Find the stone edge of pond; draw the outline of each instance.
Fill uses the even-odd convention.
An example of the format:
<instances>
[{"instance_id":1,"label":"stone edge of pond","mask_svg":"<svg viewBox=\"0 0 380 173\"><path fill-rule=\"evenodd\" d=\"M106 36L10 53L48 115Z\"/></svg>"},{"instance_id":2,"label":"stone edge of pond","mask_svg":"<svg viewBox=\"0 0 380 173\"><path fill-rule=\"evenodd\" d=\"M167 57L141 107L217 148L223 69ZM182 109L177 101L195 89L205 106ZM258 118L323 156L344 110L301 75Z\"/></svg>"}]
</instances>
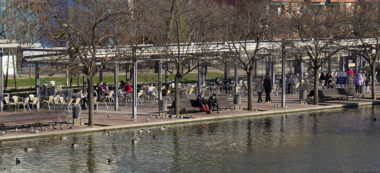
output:
<instances>
[{"instance_id":1,"label":"stone edge of pond","mask_svg":"<svg viewBox=\"0 0 380 173\"><path fill-rule=\"evenodd\" d=\"M308 112L315 112L334 109L355 108L362 106L380 105L380 101L373 101L371 102L349 103L342 105L330 105L314 107L305 108L287 109L253 112L247 112L238 114L228 115L215 116L211 117L202 117L190 119L173 119L168 121L154 122L148 122L133 124L123 125L119 125L100 127L91 127L76 129L72 129L60 131L43 132L36 134L9 135L1 136L0 138L0 142L6 141L27 139L32 138L39 138L52 136L56 136L76 134L95 132L108 131L123 129L129 129L147 127L159 126L168 125L183 124L199 122L217 120L231 119L249 117L261 116L272 115L276 115L289 113Z\"/></svg>"}]
</instances>

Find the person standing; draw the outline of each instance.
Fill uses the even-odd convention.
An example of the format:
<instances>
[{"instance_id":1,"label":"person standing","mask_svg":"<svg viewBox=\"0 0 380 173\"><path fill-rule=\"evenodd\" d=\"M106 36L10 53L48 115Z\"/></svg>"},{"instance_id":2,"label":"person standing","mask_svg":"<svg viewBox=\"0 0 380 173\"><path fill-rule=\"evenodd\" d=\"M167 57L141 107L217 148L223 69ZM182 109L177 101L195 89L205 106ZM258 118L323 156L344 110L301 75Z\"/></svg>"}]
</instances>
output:
<instances>
[{"instance_id":1,"label":"person standing","mask_svg":"<svg viewBox=\"0 0 380 173\"><path fill-rule=\"evenodd\" d=\"M218 102L216 98L216 94L214 93L213 92L212 96L210 96L208 104L209 108L210 113L211 112L216 109L218 113L220 112L220 108Z\"/></svg>"},{"instance_id":2,"label":"person standing","mask_svg":"<svg viewBox=\"0 0 380 173\"><path fill-rule=\"evenodd\" d=\"M358 94L362 93L361 92L361 87L363 84L363 78L360 70L359 72L355 74L354 82L355 86L355 92Z\"/></svg>"},{"instance_id":3,"label":"person standing","mask_svg":"<svg viewBox=\"0 0 380 173\"><path fill-rule=\"evenodd\" d=\"M270 103L271 101L270 92L271 94L272 87L271 82L269 78L270 77L266 77L264 80L264 89L266 93L266 95L265 102L266 102Z\"/></svg>"},{"instance_id":4,"label":"person standing","mask_svg":"<svg viewBox=\"0 0 380 173\"><path fill-rule=\"evenodd\" d=\"M368 73L366 77L365 83L366 89L366 91L365 92L369 94L370 92L369 84L371 77L370 79L370 74Z\"/></svg>"},{"instance_id":5,"label":"person standing","mask_svg":"<svg viewBox=\"0 0 380 173\"><path fill-rule=\"evenodd\" d=\"M262 79L260 79L257 83L255 89L256 87L256 91L258 95L258 101L256 102L260 103L263 102L262 97L262 93L264 89L264 87Z\"/></svg>"}]
</instances>

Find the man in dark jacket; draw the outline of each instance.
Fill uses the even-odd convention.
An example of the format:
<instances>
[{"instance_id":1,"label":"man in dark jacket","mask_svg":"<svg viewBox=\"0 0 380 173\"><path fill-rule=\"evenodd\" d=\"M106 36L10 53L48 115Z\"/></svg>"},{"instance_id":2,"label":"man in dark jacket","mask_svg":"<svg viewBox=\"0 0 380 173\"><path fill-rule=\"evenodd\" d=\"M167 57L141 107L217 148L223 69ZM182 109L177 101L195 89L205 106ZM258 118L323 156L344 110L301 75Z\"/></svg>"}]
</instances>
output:
<instances>
[{"instance_id":1,"label":"man in dark jacket","mask_svg":"<svg viewBox=\"0 0 380 173\"><path fill-rule=\"evenodd\" d=\"M264 80L264 89L266 93L265 103L266 102L271 102L270 94L272 89L271 81L270 81L269 77L266 77Z\"/></svg>"},{"instance_id":2,"label":"man in dark jacket","mask_svg":"<svg viewBox=\"0 0 380 173\"><path fill-rule=\"evenodd\" d=\"M214 93L209 99L208 105L209 104L210 111L213 111L214 109L215 107L216 109L219 114L220 110L217 99L216 98L216 94Z\"/></svg>"}]
</instances>

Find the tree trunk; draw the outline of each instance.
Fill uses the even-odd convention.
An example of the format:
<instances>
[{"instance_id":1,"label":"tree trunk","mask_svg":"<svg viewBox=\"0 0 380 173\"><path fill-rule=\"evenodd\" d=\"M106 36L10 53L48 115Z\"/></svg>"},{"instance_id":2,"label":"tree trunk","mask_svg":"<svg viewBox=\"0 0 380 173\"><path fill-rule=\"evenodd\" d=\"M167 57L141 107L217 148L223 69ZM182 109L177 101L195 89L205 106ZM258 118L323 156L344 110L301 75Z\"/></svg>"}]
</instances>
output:
<instances>
[{"instance_id":1,"label":"tree trunk","mask_svg":"<svg viewBox=\"0 0 380 173\"><path fill-rule=\"evenodd\" d=\"M78 75L77 78L77 85L79 88L80 84L80 75Z\"/></svg>"},{"instance_id":2,"label":"tree trunk","mask_svg":"<svg viewBox=\"0 0 380 173\"><path fill-rule=\"evenodd\" d=\"M70 71L70 78L69 82L70 80L69 84L70 88L72 88L73 78L72 74L71 73Z\"/></svg>"},{"instance_id":3,"label":"tree trunk","mask_svg":"<svg viewBox=\"0 0 380 173\"><path fill-rule=\"evenodd\" d=\"M319 82L319 75L318 68L314 68L314 105L318 105L319 103L319 96L318 98L319 94L318 88Z\"/></svg>"},{"instance_id":4,"label":"tree trunk","mask_svg":"<svg viewBox=\"0 0 380 173\"><path fill-rule=\"evenodd\" d=\"M253 111L253 77L254 69L251 67L247 73L248 79L248 111Z\"/></svg>"},{"instance_id":5,"label":"tree trunk","mask_svg":"<svg viewBox=\"0 0 380 173\"><path fill-rule=\"evenodd\" d=\"M88 107L88 125L90 126L94 126L94 121L93 116L94 108L93 95L94 91L93 84L94 77L93 76L89 76L88 78L87 76L88 82L88 87L87 91L88 91L87 95L88 101L87 99Z\"/></svg>"},{"instance_id":6,"label":"tree trunk","mask_svg":"<svg viewBox=\"0 0 380 173\"><path fill-rule=\"evenodd\" d=\"M372 75L371 73L372 79L371 83L372 87L371 90L372 94L371 92L372 96L373 101L374 100L378 99L376 97L376 82L375 84L376 76L376 71L375 67L372 67L371 69Z\"/></svg>"},{"instance_id":7,"label":"tree trunk","mask_svg":"<svg viewBox=\"0 0 380 173\"><path fill-rule=\"evenodd\" d=\"M179 89L180 91L179 85L180 79L179 75L176 74L175 77L175 113L178 118L180 113L179 102Z\"/></svg>"}]
</instances>

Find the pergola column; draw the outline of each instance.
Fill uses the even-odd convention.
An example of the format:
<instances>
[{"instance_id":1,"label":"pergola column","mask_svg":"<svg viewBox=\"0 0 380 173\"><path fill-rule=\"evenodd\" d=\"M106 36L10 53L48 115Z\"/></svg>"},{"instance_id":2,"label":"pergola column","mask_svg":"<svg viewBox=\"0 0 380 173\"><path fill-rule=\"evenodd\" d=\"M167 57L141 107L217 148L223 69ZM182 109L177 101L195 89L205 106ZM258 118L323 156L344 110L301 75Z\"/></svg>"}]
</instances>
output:
<instances>
[{"instance_id":1,"label":"pergola column","mask_svg":"<svg viewBox=\"0 0 380 173\"><path fill-rule=\"evenodd\" d=\"M206 84L207 76L207 71L208 69L207 64L204 64L203 68L204 66L203 73L204 73L203 82L204 86Z\"/></svg>"},{"instance_id":2,"label":"pergola column","mask_svg":"<svg viewBox=\"0 0 380 173\"><path fill-rule=\"evenodd\" d=\"M130 71L130 65L128 62L126 65L126 70L125 68L126 75L125 73L126 77L125 79L127 83L128 80L129 82L130 77L129 79Z\"/></svg>"},{"instance_id":3,"label":"pergola column","mask_svg":"<svg viewBox=\"0 0 380 173\"><path fill-rule=\"evenodd\" d=\"M343 56L339 56L339 71L344 71L344 57Z\"/></svg>"},{"instance_id":4,"label":"pergola column","mask_svg":"<svg viewBox=\"0 0 380 173\"><path fill-rule=\"evenodd\" d=\"M294 64L293 61L289 61L289 74L294 74L293 68Z\"/></svg>"},{"instance_id":5,"label":"pergola column","mask_svg":"<svg viewBox=\"0 0 380 173\"><path fill-rule=\"evenodd\" d=\"M87 77L85 76L83 76L83 92L84 94L87 93ZM89 93L92 94L94 93Z\"/></svg>"},{"instance_id":6,"label":"pergola column","mask_svg":"<svg viewBox=\"0 0 380 173\"><path fill-rule=\"evenodd\" d=\"M134 121L137 120L137 65L136 54L136 50L134 49L133 48L132 52L134 60L133 63L133 97L132 114L132 118Z\"/></svg>"},{"instance_id":7,"label":"pergola column","mask_svg":"<svg viewBox=\"0 0 380 173\"><path fill-rule=\"evenodd\" d=\"M3 98L3 68L2 70L3 66L3 53L1 49L0 54L0 101L1 99L0 104L0 111L3 112L3 100L2 102Z\"/></svg>"},{"instance_id":8,"label":"pergola column","mask_svg":"<svg viewBox=\"0 0 380 173\"><path fill-rule=\"evenodd\" d=\"M355 55L354 54L353 59L355 62L355 72L356 74L359 70L359 63L358 62L359 58Z\"/></svg>"},{"instance_id":9,"label":"pergola column","mask_svg":"<svg viewBox=\"0 0 380 173\"><path fill-rule=\"evenodd\" d=\"M166 85L169 84L169 79L168 74L169 64L167 61L166 63L165 66L166 64L165 71L165 83Z\"/></svg>"},{"instance_id":10,"label":"pergola column","mask_svg":"<svg viewBox=\"0 0 380 173\"><path fill-rule=\"evenodd\" d=\"M229 68L228 64L225 64L224 71L224 83L227 84L228 82Z\"/></svg>"},{"instance_id":11,"label":"pergola column","mask_svg":"<svg viewBox=\"0 0 380 173\"><path fill-rule=\"evenodd\" d=\"M305 100L306 96L306 94L305 89L303 84L302 86L302 82L304 79L304 71L303 73L304 64L302 60L301 59L299 62L299 77L300 87L301 89L299 93L299 97L302 103ZM300 58L302 59L302 57Z\"/></svg>"},{"instance_id":12,"label":"pergola column","mask_svg":"<svg viewBox=\"0 0 380 173\"><path fill-rule=\"evenodd\" d=\"M114 100L115 104L114 109L116 112L119 108L119 101L118 97L119 93L118 84L118 76L119 74L118 63L119 62L115 61L114 77L114 90L115 98Z\"/></svg>"},{"instance_id":13,"label":"pergola column","mask_svg":"<svg viewBox=\"0 0 380 173\"><path fill-rule=\"evenodd\" d=\"M345 60L345 70L346 72L349 68L349 57L346 57Z\"/></svg>"},{"instance_id":14,"label":"pergola column","mask_svg":"<svg viewBox=\"0 0 380 173\"><path fill-rule=\"evenodd\" d=\"M202 76L202 68L200 64L200 60L198 58L197 66L198 70L198 74L197 89L197 94L199 95L201 94L202 78L201 80Z\"/></svg>"},{"instance_id":15,"label":"pergola column","mask_svg":"<svg viewBox=\"0 0 380 173\"><path fill-rule=\"evenodd\" d=\"M103 70L102 66L100 66L99 75L99 82L102 82L103 80Z\"/></svg>"},{"instance_id":16,"label":"pergola column","mask_svg":"<svg viewBox=\"0 0 380 173\"><path fill-rule=\"evenodd\" d=\"M331 57L327 59L329 60L327 61L328 65L328 73L331 73L332 71Z\"/></svg>"},{"instance_id":17,"label":"pergola column","mask_svg":"<svg viewBox=\"0 0 380 173\"><path fill-rule=\"evenodd\" d=\"M39 65L37 62L35 65L35 88L36 96L38 99L38 101L36 105L36 109L39 110L40 106L40 85L39 70Z\"/></svg>"},{"instance_id":18,"label":"pergola column","mask_svg":"<svg viewBox=\"0 0 380 173\"><path fill-rule=\"evenodd\" d=\"M285 69L286 60L285 55L286 51L285 50L285 43L283 40L282 45L282 107L284 108L286 107L285 98L286 87L285 82L286 82Z\"/></svg>"},{"instance_id":19,"label":"pergola column","mask_svg":"<svg viewBox=\"0 0 380 173\"><path fill-rule=\"evenodd\" d=\"M157 66L158 64L158 99L159 113L161 113L162 109L163 111L162 96L162 65L161 61L158 61Z\"/></svg>"},{"instance_id":20,"label":"pergola column","mask_svg":"<svg viewBox=\"0 0 380 173\"><path fill-rule=\"evenodd\" d=\"M234 82L235 80L234 87L235 88L234 93L236 95L238 95L238 69L236 63L234 66Z\"/></svg>"},{"instance_id":21,"label":"pergola column","mask_svg":"<svg viewBox=\"0 0 380 173\"><path fill-rule=\"evenodd\" d=\"M66 70L66 87L70 86L69 85L69 70Z\"/></svg>"},{"instance_id":22,"label":"pergola column","mask_svg":"<svg viewBox=\"0 0 380 173\"><path fill-rule=\"evenodd\" d=\"M254 78L253 80L254 82L257 77L257 65L259 61L256 61L254 64L254 74L253 78Z\"/></svg>"},{"instance_id":23,"label":"pergola column","mask_svg":"<svg viewBox=\"0 0 380 173\"><path fill-rule=\"evenodd\" d=\"M270 76L272 71L271 70L272 65L271 67L271 61L269 61L269 56L266 56L265 60L266 62L265 63L265 67L266 71L265 72L265 77L269 77Z\"/></svg>"},{"instance_id":24,"label":"pergola column","mask_svg":"<svg viewBox=\"0 0 380 173\"><path fill-rule=\"evenodd\" d=\"M271 62L271 74L272 82L272 86L274 86L275 82L275 65L274 61L270 60ZM272 58L271 56L270 58Z\"/></svg>"}]
</instances>

